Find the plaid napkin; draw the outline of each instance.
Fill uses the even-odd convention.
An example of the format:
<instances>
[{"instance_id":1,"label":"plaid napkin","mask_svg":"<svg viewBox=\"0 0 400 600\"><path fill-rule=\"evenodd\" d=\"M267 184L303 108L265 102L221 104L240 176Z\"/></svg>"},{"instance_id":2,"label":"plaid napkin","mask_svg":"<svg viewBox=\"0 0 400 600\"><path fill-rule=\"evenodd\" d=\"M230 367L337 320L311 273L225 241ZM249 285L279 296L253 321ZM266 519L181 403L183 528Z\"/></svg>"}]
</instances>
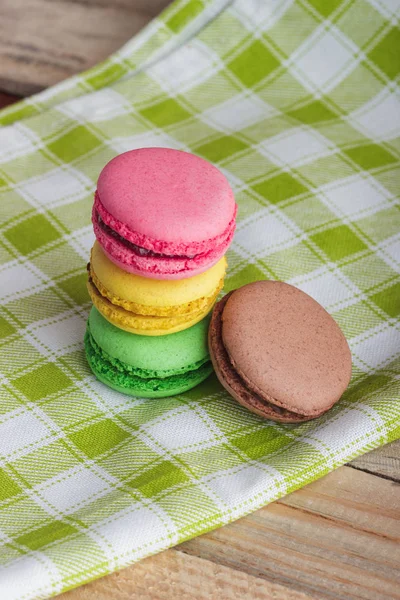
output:
<instances>
[{"instance_id":1,"label":"plaid napkin","mask_svg":"<svg viewBox=\"0 0 400 600\"><path fill-rule=\"evenodd\" d=\"M400 436L399 370L400 254L399 179L400 99L395 81L400 69L397 1L387 0L326 1L322 0L179 0L104 64L4 111L0 115L0 317L0 595L3 600L45 598L105 574L182 541L227 523L326 474L355 456ZM168 146L193 152L217 164L230 179L239 205L239 224L229 257L226 291L258 278L284 279L309 293L329 310L348 336L354 360L353 382L340 403L321 419L297 426L265 422L234 403L213 377L189 393L159 401L128 398L96 382L85 362L82 341L90 303L85 288L85 266L93 240L90 212L96 179L103 165L117 153L142 146Z\"/></svg>"}]
</instances>

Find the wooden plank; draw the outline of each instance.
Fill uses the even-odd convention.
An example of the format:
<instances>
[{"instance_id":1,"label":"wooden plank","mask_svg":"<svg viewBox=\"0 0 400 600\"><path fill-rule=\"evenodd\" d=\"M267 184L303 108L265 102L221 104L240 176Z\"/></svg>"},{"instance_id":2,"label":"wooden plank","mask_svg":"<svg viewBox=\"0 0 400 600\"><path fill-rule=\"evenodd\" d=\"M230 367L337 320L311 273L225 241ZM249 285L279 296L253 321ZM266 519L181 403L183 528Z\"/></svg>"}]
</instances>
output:
<instances>
[{"instance_id":1,"label":"wooden plank","mask_svg":"<svg viewBox=\"0 0 400 600\"><path fill-rule=\"evenodd\" d=\"M170 550L144 560L134 566L72 591L59 596L59 600L196 600L311 600L310 596L264 580L203 559L172 550Z\"/></svg>"},{"instance_id":2,"label":"wooden plank","mask_svg":"<svg viewBox=\"0 0 400 600\"><path fill-rule=\"evenodd\" d=\"M361 456L349 463L351 467L371 473L376 474L396 482L400 482L400 440L393 442Z\"/></svg>"},{"instance_id":3,"label":"wooden plank","mask_svg":"<svg viewBox=\"0 0 400 600\"><path fill-rule=\"evenodd\" d=\"M342 467L324 478L234 523L192 540L121 571L116 579L110 576L61 596L60 600L101 600L112 597L121 600L151 599L170 600L247 598L242 591L248 589L251 598L299 599L303 597L334 600L360 599L365 600L400 600L400 485L348 467ZM110 580L119 582L113 597L110 594ZM246 577L237 579L240 573Z\"/></svg>"},{"instance_id":4,"label":"wooden plank","mask_svg":"<svg viewBox=\"0 0 400 600\"><path fill-rule=\"evenodd\" d=\"M0 0L0 89L21 95L28 95L54 84L101 61L118 49L168 4L171 0L113 0L112 2L104 0Z\"/></svg>"}]
</instances>

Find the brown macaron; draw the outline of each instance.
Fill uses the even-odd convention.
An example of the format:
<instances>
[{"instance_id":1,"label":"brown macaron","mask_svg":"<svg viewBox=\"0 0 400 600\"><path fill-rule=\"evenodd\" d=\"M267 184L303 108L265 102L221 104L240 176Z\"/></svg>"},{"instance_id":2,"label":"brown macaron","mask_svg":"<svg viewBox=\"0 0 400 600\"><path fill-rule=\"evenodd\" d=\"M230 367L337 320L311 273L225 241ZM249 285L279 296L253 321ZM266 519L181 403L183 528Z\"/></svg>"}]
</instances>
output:
<instances>
[{"instance_id":1,"label":"brown macaron","mask_svg":"<svg viewBox=\"0 0 400 600\"><path fill-rule=\"evenodd\" d=\"M347 342L338 325L320 304L300 290L286 283L275 281L258 281L244 286L226 295L214 308L209 330L209 348L215 371L221 383L236 400L251 411L265 418L285 423L296 423L310 420L323 414L338 401L348 385L351 377L351 353Z\"/></svg>"}]
</instances>

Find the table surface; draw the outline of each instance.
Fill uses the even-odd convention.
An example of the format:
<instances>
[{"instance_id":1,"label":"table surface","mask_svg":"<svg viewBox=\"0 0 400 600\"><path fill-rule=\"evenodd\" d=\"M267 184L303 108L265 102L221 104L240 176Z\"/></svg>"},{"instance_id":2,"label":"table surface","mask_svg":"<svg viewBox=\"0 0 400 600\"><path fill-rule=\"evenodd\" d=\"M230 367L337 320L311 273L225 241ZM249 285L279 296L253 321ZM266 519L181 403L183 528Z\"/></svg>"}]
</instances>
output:
<instances>
[{"instance_id":1,"label":"table surface","mask_svg":"<svg viewBox=\"0 0 400 600\"><path fill-rule=\"evenodd\" d=\"M400 599L400 442L395 442L363 456L312 484L236 522L142 561L126 569L59 596L60 600L225 600L349 600L353 599L380 600ZM0 0L0 107L19 99L14 95L25 96L55 83L98 62L117 49L169 2L163 0Z\"/></svg>"}]
</instances>

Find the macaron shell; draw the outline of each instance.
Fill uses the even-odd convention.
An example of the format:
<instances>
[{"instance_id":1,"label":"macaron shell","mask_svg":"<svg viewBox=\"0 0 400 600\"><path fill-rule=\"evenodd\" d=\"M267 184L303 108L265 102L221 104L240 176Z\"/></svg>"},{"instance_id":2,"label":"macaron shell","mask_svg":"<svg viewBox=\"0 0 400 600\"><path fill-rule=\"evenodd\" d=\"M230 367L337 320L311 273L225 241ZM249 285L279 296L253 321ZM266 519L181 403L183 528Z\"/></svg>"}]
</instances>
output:
<instances>
[{"instance_id":1,"label":"macaron shell","mask_svg":"<svg viewBox=\"0 0 400 600\"><path fill-rule=\"evenodd\" d=\"M235 290L226 303L222 317L222 333L223 343L235 369L251 390L258 394L273 398L275 405L304 416L316 416L329 409L341 396L351 379L351 355L346 339L337 324L321 305L302 291L283 282L269 281L259 281Z\"/></svg>"},{"instance_id":2,"label":"macaron shell","mask_svg":"<svg viewBox=\"0 0 400 600\"><path fill-rule=\"evenodd\" d=\"M147 398L163 398L182 394L188 391L203 382L212 372L211 363L208 369L204 369L190 377L182 378L182 380L179 384L171 385L167 388L158 391L148 390L140 386L136 386L127 380L123 386L116 383L100 371L97 371L95 366L89 356L87 355L89 365L97 379L109 387L123 394L136 397Z\"/></svg>"},{"instance_id":3,"label":"macaron shell","mask_svg":"<svg viewBox=\"0 0 400 600\"><path fill-rule=\"evenodd\" d=\"M207 251L192 257L173 257L141 256L130 250L124 243L112 236L101 228L95 215L92 217L94 231L97 239L111 261L125 271L145 277L164 280L172 280L191 277L202 273L217 263L226 252L233 238L235 226L235 220L231 222L224 238L218 243L213 242L207 243ZM147 243L145 248L155 244ZM188 249L189 253L194 251Z\"/></svg>"},{"instance_id":4,"label":"macaron shell","mask_svg":"<svg viewBox=\"0 0 400 600\"><path fill-rule=\"evenodd\" d=\"M280 409L274 406L274 399L271 397L269 403L264 396L263 400L247 388L243 381L233 367L231 363L222 341L222 314L226 303L232 293L230 292L216 304L212 316L209 328L209 350L213 366L218 379L223 386L236 401L250 411L264 418L278 422L287 423L298 423L310 420L311 417L297 415L286 410Z\"/></svg>"},{"instance_id":5,"label":"macaron shell","mask_svg":"<svg viewBox=\"0 0 400 600\"><path fill-rule=\"evenodd\" d=\"M100 314L96 308L92 306L88 322L91 334L98 346L112 358L116 359L129 366L153 372L158 375L170 375L185 368L191 369L196 364L209 358L207 337L209 318L203 320L189 329L166 336L149 337L140 335L133 335L112 325Z\"/></svg>"},{"instance_id":6,"label":"macaron shell","mask_svg":"<svg viewBox=\"0 0 400 600\"><path fill-rule=\"evenodd\" d=\"M144 148L123 153L109 162L100 174L97 187L98 195L105 210L116 219L138 234L154 240L162 240L173 254L186 254L188 248L194 249L198 252L204 250L200 245L223 234L234 215L235 203L232 191L226 178L218 169L205 160L192 154L167 148Z\"/></svg>"},{"instance_id":7,"label":"macaron shell","mask_svg":"<svg viewBox=\"0 0 400 600\"><path fill-rule=\"evenodd\" d=\"M201 274L193 277L177 280L156 280L128 273L114 264L101 248L100 244L96 241L91 251L90 268L90 275L95 285L102 295L108 299L112 304L118 305L128 311L138 314L156 316L176 316L200 311L209 307L210 302L216 295L222 287L227 265L225 257L221 259L212 267Z\"/></svg>"},{"instance_id":8,"label":"macaron shell","mask_svg":"<svg viewBox=\"0 0 400 600\"><path fill-rule=\"evenodd\" d=\"M145 398L159 398L166 397L183 393L194 387L206 379L212 373L212 367L210 361L205 362L197 368L183 372L180 371L176 374L167 375L163 377L151 376L144 378L140 377L129 371L124 372L121 368L117 369L106 360L102 359L94 350L93 345L94 341L89 330L85 334L85 351L89 366L97 379L111 388L119 392L127 395Z\"/></svg>"},{"instance_id":9,"label":"macaron shell","mask_svg":"<svg viewBox=\"0 0 400 600\"><path fill-rule=\"evenodd\" d=\"M213 297L209 298L207 303L198 310L190 313L175 315L172 308L170 316L155 316L135 314L126 310L122 307L114 304L105 297L101 295L95 286L89 280L88 285L89 294L94 305L101 314L113 325L127 332L144 336L165 336L174 333L179 332L191 327L200 321L211 311L217 296L218 292Z\"/></svg>"}]
</instances>

